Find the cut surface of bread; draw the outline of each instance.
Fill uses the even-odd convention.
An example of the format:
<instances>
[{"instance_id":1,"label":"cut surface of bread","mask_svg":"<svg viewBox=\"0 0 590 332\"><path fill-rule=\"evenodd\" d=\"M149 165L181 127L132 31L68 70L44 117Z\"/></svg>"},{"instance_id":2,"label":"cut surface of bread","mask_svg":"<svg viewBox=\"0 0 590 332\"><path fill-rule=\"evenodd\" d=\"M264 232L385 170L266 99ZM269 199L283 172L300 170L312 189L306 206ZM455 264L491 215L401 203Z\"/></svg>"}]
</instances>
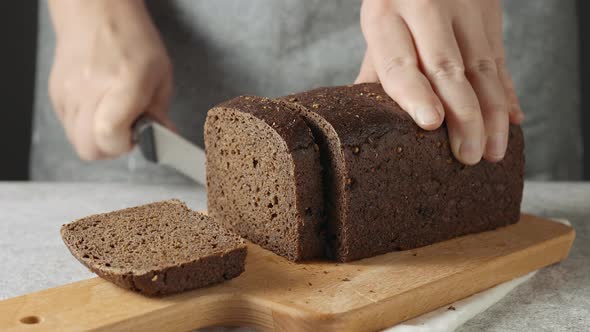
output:
<instances>
[{"instance_id":1,"label":"cut surface of bread","mask_svg":"<svg viewBox=\"0 0 590 332\"><path fill-rule=\"evenodd\" d=\"M169 294L202 287L234 278L244 271L246 251L246 245L240 237L219 225L210 217L190 210L183 202L174 199L87 217L62 226L61 235L70 252L83 264L101 277L119 286L151 296Z\"/></svg>"},{"instance_id":2,"label":"cut surface of bread","mask_svg":"<svg viewBox=\"0 0 590 332\"><path fill-rule=\"evenodd\" d=\"M508 150L504 159L497 163L482 161L474 166L461 165L453 156L449 144L446 126L433 131L422 130L413 121L384 91L380 84L371 83L346 86L321 88L284 97L285 101L304 106L303 114L320 148L325 183L327 240L331 256L339 261L349 261L397 250L409 249L471 233L486 231L518 221L523 187L524 159L522 130L517 126L510 126Z\"/></svg>"},{"instance_id":3,"label":"cut surface of bread","mask_svg":"<svg viewBox=\"0 0 590 332\"><path fill-rule=\"evenodd\" d=\"M209 111L205 125L205 141L207 160L208 213L217 220L247 239L293 261L299 261L323 256L324 250L321 226L324 218L323 194L319 150L306 123L293 106L281 101L251 96L242 96L219 105Z\"/></svg>"}]
</instances>

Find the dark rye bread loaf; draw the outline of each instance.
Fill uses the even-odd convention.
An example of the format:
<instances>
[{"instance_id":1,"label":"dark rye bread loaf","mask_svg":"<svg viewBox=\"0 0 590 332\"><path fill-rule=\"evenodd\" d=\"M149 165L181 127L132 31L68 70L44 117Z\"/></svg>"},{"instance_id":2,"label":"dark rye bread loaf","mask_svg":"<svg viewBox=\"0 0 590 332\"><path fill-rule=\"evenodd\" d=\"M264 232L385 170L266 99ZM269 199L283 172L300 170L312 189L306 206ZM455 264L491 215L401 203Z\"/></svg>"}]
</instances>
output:
<instances>
[{"instance_id":1,"label":"dark rye bread loaf","mask_svg":"<svg viewBox=\"0 0 590 332\"><path fill-rule=\"evenodd\" d=\"M358 84L360 85L322 88L285 97L286 101L304 106L306 120L320 146L323 166L325 170L327 229L331 254L337 261L350 261L396 250L415 248L466 234L485 231L517 222L519 218L523 186L524 159L523 152L523 135L520 127L510 126L508 151L503 161L497 163L481 162L474 166L464 166L454 158L450 149L445 125L434 131L424 131L385 93L379 84Z\"/></svg>"},{"instance_id":2,"label":"dark rye bread loaf","mask_svg":"<svg viewBox=\"0 0 590 332\"><path fill-rule=\"evenodd\" d=\"M208 211L210 215L242 236L276 253L294 261L323 256L324 250L320 226L324 217L319 150L313 139L311 132L299 112L287 103L260 97L242 96L219 105L209 111L205 125L205 141L207 160Z\"/></svg>"},{"instance_id":3,"label":"dark rye bread loaf","mask_svg":"<svg viewBox=\"0 0 590 332\"><path fill-rule=\"evenodd\" d=\"M202 287L234 278L244 271L246 251L246 246L243 240L238 236L223 228L209 217L190 210L180 200L169 200L103 214L93 215L62 226L61 235L70 252L83 264L101 277L121 287L151 296L168 294Z\"/></svg>"}]
</instances>

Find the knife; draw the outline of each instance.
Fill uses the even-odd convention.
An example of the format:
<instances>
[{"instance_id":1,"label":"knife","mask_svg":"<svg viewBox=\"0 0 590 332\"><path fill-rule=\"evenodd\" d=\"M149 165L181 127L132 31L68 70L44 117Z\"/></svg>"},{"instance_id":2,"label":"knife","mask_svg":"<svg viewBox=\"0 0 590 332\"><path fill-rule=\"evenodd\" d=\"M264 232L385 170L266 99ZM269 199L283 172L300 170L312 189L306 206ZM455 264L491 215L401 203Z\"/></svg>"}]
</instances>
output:
<instances>
[{"instance_id":1,"label":"knife","mask_svg":"<svg viewBox=\"0 0 590 332\"><path fill-rule=\"evenodd\" d=\"M146 116L143 116L136 121L133 130L133 139L135 144L137 144L144 157L149 161L159 164L165 165L172 168L189 177L202 185L206 185L206 158L205 151L179 135L175 133Z\"/></svg>"}]
</instances>

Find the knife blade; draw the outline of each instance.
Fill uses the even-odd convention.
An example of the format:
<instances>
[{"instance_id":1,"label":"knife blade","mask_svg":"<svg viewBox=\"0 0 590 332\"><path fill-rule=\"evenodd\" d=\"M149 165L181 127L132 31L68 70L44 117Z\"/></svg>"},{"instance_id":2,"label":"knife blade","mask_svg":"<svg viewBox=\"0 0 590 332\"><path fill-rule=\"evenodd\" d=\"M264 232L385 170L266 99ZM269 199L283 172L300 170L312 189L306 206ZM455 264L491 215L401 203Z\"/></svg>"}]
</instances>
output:
<instances>
[{"instance_id":1,"label":"knife blade","mask_svg":"<svg viewBox=\"0 0 590 332\"><path fill-rule=\"evenodd\" d=\"M144 116L135 122L133 133L133 138L145 158L149 161L159 164L165 165L172 168L189 177L202 185L206 185L206 171L205 173L206 158L205 151L181 136L175 133L146 116Z\"/></svg>"}]
</instances>

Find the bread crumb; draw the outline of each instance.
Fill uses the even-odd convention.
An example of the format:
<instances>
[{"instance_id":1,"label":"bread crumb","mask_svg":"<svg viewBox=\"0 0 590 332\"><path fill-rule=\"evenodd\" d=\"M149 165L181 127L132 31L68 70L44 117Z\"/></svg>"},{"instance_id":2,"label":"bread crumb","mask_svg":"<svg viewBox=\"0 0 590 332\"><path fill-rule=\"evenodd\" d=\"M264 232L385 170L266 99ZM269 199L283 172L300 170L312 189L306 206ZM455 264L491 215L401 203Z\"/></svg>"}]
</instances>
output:
<instances>
[{"instance_id":1,"label":"bread crumb","mask_svg":"<svg viewBox=\"0 0 590 332\"><path fill-rule=\"evenodd\" d=\"M447 310L454 311L457 309L453 306L449 306L447 309Z\"/></svg>"},{"instance_id":2,"label":"bread crumb","mask_svg":"<svg viewBox=\"0 0 590 332\"><path fill-rule=\"evenodd\" d=\"M351 178L346 178L345 183L346 187L349 189L351 186L352 188L353 180L352 178Z\"/></svg>"},{"instance_id":3,"label":"bread crumb","mask_svg":"<svg viewBox=\"0 0 590 332\"><path fill-rule=\"evenodd\" d=\"M151 279L152 282L154 282L158 280L158 275L154 275Z\"/></svg>"}]
</instances>

